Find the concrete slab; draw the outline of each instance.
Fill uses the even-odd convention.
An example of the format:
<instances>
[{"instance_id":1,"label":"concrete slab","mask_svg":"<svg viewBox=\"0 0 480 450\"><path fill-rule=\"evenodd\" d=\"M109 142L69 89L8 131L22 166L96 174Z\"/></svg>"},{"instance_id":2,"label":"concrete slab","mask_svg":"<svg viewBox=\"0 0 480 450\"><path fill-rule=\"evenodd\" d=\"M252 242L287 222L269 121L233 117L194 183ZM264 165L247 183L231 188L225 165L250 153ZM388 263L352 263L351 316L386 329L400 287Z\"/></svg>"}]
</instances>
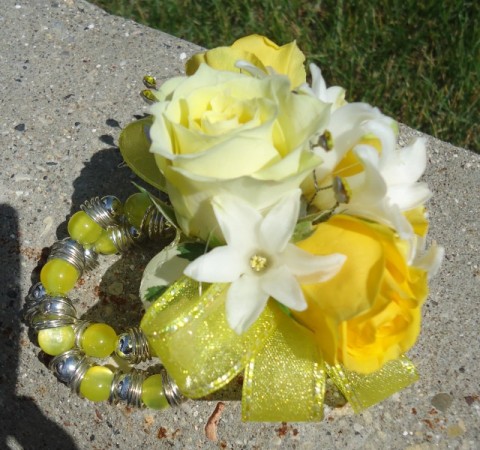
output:
<instances>
[{"instance_id":1,"label":"concrete slab","mask_svg":"<svg viewBox=\"0 0 480 450\"><path fill-rule=\"evenodd\" d=\"M125 167L119 166L121 159L115 145L121 127L146 110L139 96L142 75L150 73L163 80L181 72L185 58L198 50L196 46L173 37L112 16L81 0L3 0L0 12L0 299L1 328L0 377L0 447L13 449L206 448L367 448L421 449L438 448L473 449L480 447L479 330L480 326L479 195L480 155L428 137L429 165L425 178L436 194L430 203L431 237L446 247L446 258L441 272L431 285L431 295L424 311L424 326L420 340L410 354L421 374L420 382L359 415L353 415L350 409L328 410L323 423L254 424L240 421L239 385L211 399L186 403L182 408L163 412L131 409L121 405L94 404L70 393L47 369L21 320L20 311L43 250L65 234L65 219L88 197L113 193L125 199L133 189L128 181L135 179ZM140 252L103 265L96 274L85 276L83 285L75 290L80 312L90 318L106 320L121 328L140 317L140 307L135 299L139 273L149 258ZM215 442L207 439L204 428L219 400L225 403ZM420 133L402 126L402 141Z\"/></svg>"}]
</instances>

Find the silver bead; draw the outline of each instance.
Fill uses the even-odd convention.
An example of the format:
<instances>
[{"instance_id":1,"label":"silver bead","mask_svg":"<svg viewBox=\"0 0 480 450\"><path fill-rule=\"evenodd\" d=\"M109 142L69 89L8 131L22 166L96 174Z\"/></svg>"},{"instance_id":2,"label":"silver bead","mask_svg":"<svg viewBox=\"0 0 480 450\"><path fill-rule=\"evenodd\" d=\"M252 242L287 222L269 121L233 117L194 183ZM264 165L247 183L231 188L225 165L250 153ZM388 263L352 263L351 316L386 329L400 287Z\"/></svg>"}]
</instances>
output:
<instances>
[{"instance_id":1,"label":"silver bead","mask_svg":"<svg viewBox=\"0 0 480 450\"><path fill-rule=\"evenodd\" d=\"M165 218L161 212L157 209L155 205L150 205L146 210L142 220L140 228L142 233L146 234L150 240L164 239L168 237L175 237L175 229Z\"/></svg>"},{"instance_id":2,"label":"silver bead","mask_svg":"<svg viewBox=\"0 0 480 450\"><path fill-rule=\"evenodd\" d=\"M163 390L167 401L171 407L177 407L186 400L184 396L180 392L177 385L173 380L168 374L165 368L162 366L160 373L162 377Z\"/></svg>"},{"instance_id":3,"label":"silver bead","mask_svg":"<svg viewBox=\"0 0 480 450\"><path fill-rule=\"evenodd\" d=\"M115 352L118 356L132 364L135 364L151 359L151 355L149 345L145 335L139 328L129 328L126 332L119 335L117 341Z\"/></svg>"},{"instance_id":4,"label":"silver bead","mask_svg":"<svg viewBox=\"0 0 480 450\"><path fill-rule=\"evenodd\" d=\"M32 318L37 312L38 308L41 303L47 296L46 290L41 282L38 282L30 288L29 292L26 297L23 315L24 319L27 323L30 323Z\"/></svg>"},{"instance_id":5,"label":"silver bead","mask_svg":"<svg viewBox=\"0 0 480 450\"><path fill-rule=\"evenodd\" d=\"M109 227L110 236L113 243L119 253L124 253L132 247L140 242L142 237L140 232L133 226L126 222L124 222L114 227Z\"/></svg>"},{"instance_id":6,"label":"silver bead","mask_svg":"<svg viewBox=\"0 0 480 450\"><path fill-rule=\"evenodd\" d=\"M38 282L32 286L29 291L26 298L26 303L30 305L37 304L43 300L43 299L47 294L46 290L41 282Z\"/></svg>"},{"instance_id":7,"label":"silver bead","mask_svg":"<svg viewBox=\"0 0 480 450\"><path fill-rule=\"evenodd\" d=\"M98 260L98 255L94 250L93 248L86 248L85 247L84 252L85 270L92 270L97 267L99 263Z\"/></svg>"},{"instance_id":8,"label":"silver bead","mask_svg":"<svg viewBox=\"0 0 480 450\"><path fill-rule=\"evenodd\" d=\"M145 372L133 369L130 373L125 373L118 371L115 373L110 392L109 400L112 404L121 401L125 402L129 405L139 407L142 405L141 395L142 397L142 386L146 377Z\"/></svg>"},{"instance_id":9,"label":"silver bead","mask_svg":"<svg viewBox=\"0 0 480 450\"><path fill-rule=\"evenodd\" d=\"M52 247L48 260L55 258L61 259L68 262L76 268L80 277L85 267L85 263L84 250L83 246L76 241L70 238L65 238L65 239L55 242Z\"/></svg>"},{"instance_id":10,"label":"silver bead","mask_svg":"<svg viewBox=\"0 0 480 450\"><path fill-rule=\"evenodd\" d=\"M80 384L86 372L92 365L89 359L80 351L76 349L72 349L53 358L49 365L50 370L52 370L57 378L68 385L75 393L79 394Z\"/></svg>"},{"instance_id":11,"label":"silver bead","mask_svg":"<svg viewBox=\"0 0 480 450\"><path fill-rule=\"evenodd\" d=\"M81 209L103 228L106 229L111 226L116 225L119 221L123 208L122 204L118 198L114 196L106 196L102 198L96 197L86 201L81 205Z\"/></svg>"}]
</instances>

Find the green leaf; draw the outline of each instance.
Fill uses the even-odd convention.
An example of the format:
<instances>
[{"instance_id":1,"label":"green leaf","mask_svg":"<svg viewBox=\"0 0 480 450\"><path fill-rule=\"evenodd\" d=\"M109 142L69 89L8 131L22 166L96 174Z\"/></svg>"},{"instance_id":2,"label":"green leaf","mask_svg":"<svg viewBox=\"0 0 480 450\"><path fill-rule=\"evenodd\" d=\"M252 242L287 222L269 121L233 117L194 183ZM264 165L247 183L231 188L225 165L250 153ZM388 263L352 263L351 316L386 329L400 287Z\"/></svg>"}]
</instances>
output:
<instances>
[{"instance_id":1,"label":"green leaf","mask_svg":"<svg viewBox=\"0 0 480 450\"><path fill-rule=\"evenodd\" d=\"M149 151L151 143L147 136L146 131L153 123L153 118L150 116L131 123L124 128L120 135L119 142L120 151L124 160L134 173L148 183L160 190L166 193L166 182L164 177L157 165L153 154Z\"/></svg>"},{"instance_id":2,"label":"green leaf","mask_svg":"<svg viewBox=\"0 0 480 450\"><path fill-rule=\"evenodd\" d=\"M206 247L204 243L196 242L185 242L177 246L179 253L179 257L186 259L189 261L193 261L204 254L206 250Z\"/></svg>"},{"instance_id":3,"label":"green leaf","mask_svg":"<svg viewBox=\"0 0 480 450\"><path fill-rule=\"evenodd\" d=\"M152 194L147 190L141 186L134 182L132 182L139 191L148 195L151 201L162 214L165 219L179 231L179 227L178 225L173 207Z\"/></svg>"},{"instance_id":4,"label":"green leaf","mask_svg":"<svg viewBox=\"0 0 480 450\"><path fill-rule=\"evenodd\" d=\"M168 288L168 286L153 286L148 288L144 296L144 301L151 303L152 302L158 299Z\"/></svg>"},{"instance_id":5,"label":"green leaf","mask_svg":"<svg viewBox=\"0 0 480 450\"><path fill-rule=\"evenodd\" d=\"M292 235L292 242L297 242L305 239L309 237L314 231L314 229L311 221L303 220L305 221L298 222L295 227L294 231Z\"/></svg>"}]
</instances>

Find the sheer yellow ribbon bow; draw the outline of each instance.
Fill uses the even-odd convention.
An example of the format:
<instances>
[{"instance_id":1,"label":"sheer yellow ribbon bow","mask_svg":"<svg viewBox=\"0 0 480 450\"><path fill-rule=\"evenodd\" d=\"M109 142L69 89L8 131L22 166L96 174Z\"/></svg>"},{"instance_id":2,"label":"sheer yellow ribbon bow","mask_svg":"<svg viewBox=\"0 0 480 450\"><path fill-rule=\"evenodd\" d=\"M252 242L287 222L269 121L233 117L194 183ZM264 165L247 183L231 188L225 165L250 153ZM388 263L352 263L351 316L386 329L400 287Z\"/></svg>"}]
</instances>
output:
<instances>
[{"instance_id":1,"label":"sheer yellow ribbon bow","mask_svg":"<svg viewBox=\"0 0 480 450\"><path fill-rule=\"evenodd\" d=\"M416 381L417 375L412 363L404 357L389 363L380 370L370 375L360 375L346 370L339 365L331 367L327 366L318 352L311 332L286 314L271 300L257 321L244 334L238 335L228 325L225 315L226 284L202 284L183 276L169 288L147 311L141 323L141 327L155 353L160 359L183 394L190 398L200 398L219 390L244 370L242 401L242 419L248 421L318 421L323 419L323 402L327 373L357 412L378 402Z\"/></svg>"}]
</instances>

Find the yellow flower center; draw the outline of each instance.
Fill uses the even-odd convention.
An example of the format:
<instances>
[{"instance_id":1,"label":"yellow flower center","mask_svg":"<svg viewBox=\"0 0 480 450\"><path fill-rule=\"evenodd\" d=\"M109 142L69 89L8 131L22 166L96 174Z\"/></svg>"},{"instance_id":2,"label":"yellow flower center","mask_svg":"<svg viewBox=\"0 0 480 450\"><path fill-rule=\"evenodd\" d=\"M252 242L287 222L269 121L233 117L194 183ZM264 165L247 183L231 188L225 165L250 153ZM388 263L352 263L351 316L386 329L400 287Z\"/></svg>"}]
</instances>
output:
<instances>
[{"instance_id":1,"label":"yellow flower center","mask_svg":"<svg viewBox=\"0 0 480 450\"><path fill-rule=\"evenodd\" d=\"M251 267L253 271L258 272L260 272L266 269L268 264L268 259L264 256L255 254L251 257L249 262Z\"/></svg>"}]
</instances>

